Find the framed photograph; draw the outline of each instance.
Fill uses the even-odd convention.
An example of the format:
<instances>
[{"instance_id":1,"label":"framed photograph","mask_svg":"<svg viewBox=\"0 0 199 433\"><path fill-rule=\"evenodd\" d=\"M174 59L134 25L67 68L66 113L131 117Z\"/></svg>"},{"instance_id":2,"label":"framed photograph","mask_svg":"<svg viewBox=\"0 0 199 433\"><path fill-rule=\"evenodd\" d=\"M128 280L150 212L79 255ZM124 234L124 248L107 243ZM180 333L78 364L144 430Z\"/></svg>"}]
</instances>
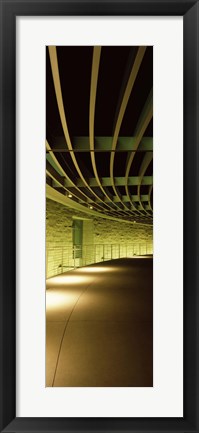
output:
<instances>
[{"instance_id":1,"label":"framed photograph","mask_svg":"<svg viewBox=\"0 0 199 433\"><path fill-rule=\"evenodd\" d=\"M47 157L46 168L46 278L46 387L153 387L153 250L152 245L153 227L152 222L153 116L153 46L73 46L48 46L46 54L46 136ZM58 135L56 116L57 108L62 124ZM119 107L114 129L112 133L117 98Z\"/></svg>"},{"instance_id":2,"label":"framed photograph","mask_svg":"<svg viewBox=\"0 0 199 433\"><path fill-rule=\"evenodd\" d=\"M111 2L28 1L24 2L1 0L1 23L2 33L1 56L1 257L1 369L0 430L4 432L87 431L131 431L198 432L198 259L198 43L199 1Z\"/></svg>"}]
</instances>

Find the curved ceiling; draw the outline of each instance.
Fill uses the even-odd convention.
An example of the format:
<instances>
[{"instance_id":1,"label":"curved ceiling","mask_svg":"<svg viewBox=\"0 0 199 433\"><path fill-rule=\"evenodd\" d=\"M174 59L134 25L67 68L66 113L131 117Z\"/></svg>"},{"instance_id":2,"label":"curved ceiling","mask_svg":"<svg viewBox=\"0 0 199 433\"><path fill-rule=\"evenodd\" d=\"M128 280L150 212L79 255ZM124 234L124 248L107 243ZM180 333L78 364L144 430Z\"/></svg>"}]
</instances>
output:
<instances>
[{"instance_id":1,"label":"curved ceiling","mask_svg":"<svg viewBox=\"0 0 199 433\"><path fill-rule=\"evenodd\" d=\"M148 224L152 224L153 214L153 59L153 47L105 46L86 47L68 46L49 46L46 52L46 169L47 197L60 197L61 201L73 207L77 207L88 212L92 211L104 217Z\"/></svg>"}]
</instances>

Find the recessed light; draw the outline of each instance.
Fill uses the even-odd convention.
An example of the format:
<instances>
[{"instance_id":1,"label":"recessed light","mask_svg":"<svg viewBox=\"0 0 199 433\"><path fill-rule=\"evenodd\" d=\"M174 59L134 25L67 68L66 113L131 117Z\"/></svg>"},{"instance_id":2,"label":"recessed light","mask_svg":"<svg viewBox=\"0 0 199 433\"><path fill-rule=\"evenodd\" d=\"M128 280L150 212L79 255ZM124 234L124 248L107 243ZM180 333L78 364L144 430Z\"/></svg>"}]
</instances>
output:
<instances>
[{"instance_id":1,"label":"recessed light","mask_svg":"<svg viewBox=\"0 0 199 433\"><path fill-rule=\"evenodd\" d=\"M89 206L90 209L93 209L93 206Z\"/></svg>"},{"instance_id":2,"label":"recessed light","mask_svg":"<svg viewBox=\"0 0 199 433\"><path fill-rule=\"evenodd\" d=\"M69 198L72 198L72 194L70 192L68 195Z\"/></svg>"}]
</instances>

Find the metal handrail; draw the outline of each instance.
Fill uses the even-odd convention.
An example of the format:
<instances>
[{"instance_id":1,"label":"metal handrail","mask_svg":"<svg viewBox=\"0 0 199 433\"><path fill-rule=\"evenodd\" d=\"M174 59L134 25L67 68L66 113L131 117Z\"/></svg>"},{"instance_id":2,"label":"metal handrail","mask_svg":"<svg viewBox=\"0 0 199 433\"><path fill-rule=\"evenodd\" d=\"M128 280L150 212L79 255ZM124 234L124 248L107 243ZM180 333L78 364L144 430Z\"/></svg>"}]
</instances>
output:
<instances>
[{"instance_id":1,"label":"metal handrail","mask_svg":"<svg viewBox=\"0 0 199 433\"><path fill-rule=\"evenodd\" d=\"M62 273L76 268L113 259L124 258L130 258L136 256L150 255L153 254L153 242L141 242L139 243L123 243L109 244L107 243L75 245L74 246L65 244L57 246L46 245L46 277L48 278Z\"/></svg>"}]
</instances>

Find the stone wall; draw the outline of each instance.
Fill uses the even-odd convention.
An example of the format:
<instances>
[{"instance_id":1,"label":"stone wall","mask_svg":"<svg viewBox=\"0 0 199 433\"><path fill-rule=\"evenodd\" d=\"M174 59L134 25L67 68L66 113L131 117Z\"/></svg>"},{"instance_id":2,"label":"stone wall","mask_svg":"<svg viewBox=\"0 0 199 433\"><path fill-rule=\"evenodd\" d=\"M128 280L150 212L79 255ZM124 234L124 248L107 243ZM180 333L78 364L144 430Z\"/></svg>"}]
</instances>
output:
<instances>
[{"instance_id":1,"label":"stone wall","mask_svg":"<svg viewBox=\"0 0 199 433\"><path fill-rule=\"evenodd\" d=\"M152 227L150 226L135 224L134 225L126 223L119 222L112 220L108 220L100 218L94 218L94 243L106 243L110 244L125 243L139 243L152 242Z\"/></svg>"},{"instance_id":2,"label":"stone wall","mask_svg":"<svg viewBox=\"0 0 199 433\"><path fill-rule=\"evenodd\" d=\"M152 253L152 227L144 225L124 223L102 218L97 218L82 212L74 210L54 201L47 199L46 204L46 272L47 278L69 270L75 267L81 266L114 258L125 257L135 255ZM73 218L78 218L83 219L83 241L82 258L78 259L74 259L73 248Z\"/></svg>"}]
</instances>

